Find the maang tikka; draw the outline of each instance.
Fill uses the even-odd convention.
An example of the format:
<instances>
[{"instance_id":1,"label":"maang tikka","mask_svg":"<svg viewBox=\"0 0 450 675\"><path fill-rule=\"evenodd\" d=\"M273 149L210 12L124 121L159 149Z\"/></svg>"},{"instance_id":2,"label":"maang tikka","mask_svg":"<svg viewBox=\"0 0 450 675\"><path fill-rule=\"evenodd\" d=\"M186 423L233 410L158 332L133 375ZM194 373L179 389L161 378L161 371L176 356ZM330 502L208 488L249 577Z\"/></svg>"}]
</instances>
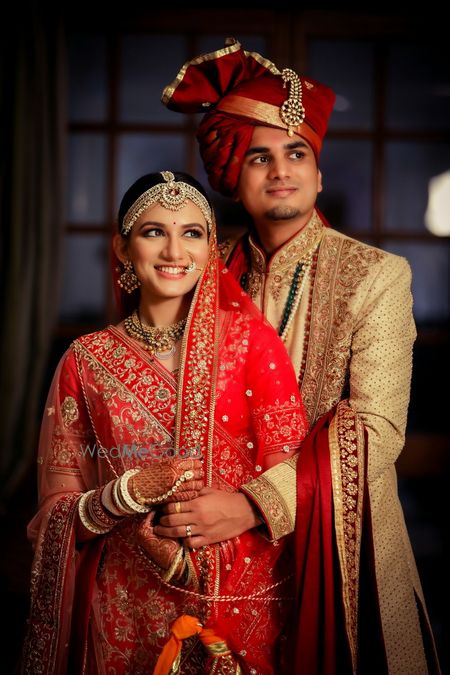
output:
<instances>
[{"instance_id":1,"label":"maang tikka","mask_svg":"<svg viewBox=\"0 0 450 675\"><path fill-rule=\"evenodd\" d=\"M121 231L122 236L127 236L136 221L145 210L154 204L159 203L164 207L172 211L177 211L183 208L188 200L198 207L202 213L207 224L208 233L211 231L213 220L212 212L207 200L195 187L182 181L176 181L174 174L168 170L159 172L165 181L155 185L143 193L132 205L124 216Z\"/></svg>"}]
</instances>

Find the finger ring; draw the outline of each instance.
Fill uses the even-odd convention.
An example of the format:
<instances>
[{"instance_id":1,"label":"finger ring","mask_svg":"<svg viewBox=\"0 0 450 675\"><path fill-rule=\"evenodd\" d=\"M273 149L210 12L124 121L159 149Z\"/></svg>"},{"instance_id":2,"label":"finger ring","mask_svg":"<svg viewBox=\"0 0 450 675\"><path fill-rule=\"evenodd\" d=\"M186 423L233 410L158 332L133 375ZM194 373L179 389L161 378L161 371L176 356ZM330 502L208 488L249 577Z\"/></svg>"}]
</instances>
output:
<instances>
[{"instance_id":1,"label":"finger ring","mask_svg":"<svg viewBox=\"0 0 450 675\"><path fill-rule=\"evenodd\" d=\"M175 513L180 513L182 512L181 507L181 503L179 502L175 502L174 505Z\"/></svg>"},{"instance_id":2,"label":"finger ring","mask_svg":"<svg viewBox=\"0 0 450 675\"><path fill-rule=\"evenodd\" d=\"M186 525L186 537L190 537L192 534L192 532L191 525Z\"/></svg>"},{"instance_id":3,"label":"finger ring","mask_svg":"<svg viewBox=\"0 0 450 675\"><path fill-rule=\"evenodd\" d=\"M193 478L194 476L194 474L192 470L186 470L183 475L186 480L189 480Z\"/></svg>"}]
</instances>

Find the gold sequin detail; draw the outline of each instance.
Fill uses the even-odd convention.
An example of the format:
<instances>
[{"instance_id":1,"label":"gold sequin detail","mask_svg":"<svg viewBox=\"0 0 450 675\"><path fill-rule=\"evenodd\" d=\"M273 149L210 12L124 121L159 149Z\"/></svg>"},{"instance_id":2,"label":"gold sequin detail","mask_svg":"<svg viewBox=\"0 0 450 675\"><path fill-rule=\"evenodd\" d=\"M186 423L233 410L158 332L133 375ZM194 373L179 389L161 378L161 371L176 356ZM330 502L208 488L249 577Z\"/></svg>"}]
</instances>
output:
<instances>
[{"instance_id":1,"label":"gold sequin detail","mask_svg":"<svg viewBox=\"0 0 450 675\"><path fill-rule=\"evenodd\" d=\"M72 396L66 396L64 400L61 405L61 414L63 421L65 427L69 427L79 418L79 414L77 402L75 400Z\"/></svg>"}]
</instances>

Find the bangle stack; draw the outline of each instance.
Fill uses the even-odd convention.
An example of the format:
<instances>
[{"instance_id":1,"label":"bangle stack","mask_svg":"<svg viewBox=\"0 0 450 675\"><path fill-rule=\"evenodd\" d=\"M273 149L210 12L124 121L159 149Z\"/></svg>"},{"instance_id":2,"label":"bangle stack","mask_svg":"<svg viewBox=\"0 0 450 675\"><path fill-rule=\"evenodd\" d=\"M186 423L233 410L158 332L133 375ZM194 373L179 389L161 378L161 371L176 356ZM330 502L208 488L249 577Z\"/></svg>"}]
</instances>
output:
<instances>
[{"instance_id":1,"label":"bangle stack","mask_svg":"<svg viewBox=\"0 0 450 675\"><path fill-rule=\"evenodd\" d=\"M99 489L86 492L81 497L78 504L78 513L83 526L89 531L96 534L104 534L110 531L124 516L147 513L153 509L151 505L161 503L177 491L178 487L185 481L193 478L194 474L192 470L185 471L169 490L163 494L154 498L144 498L134 489L135 493L140 502L136 501L132 496L128 488L128 480L139 473L139 468L127 470L123 475ZM177 566L173 567L172 575Z\"/></svg>"},{"instance_id":2,"label":"bangle stack","mask_svg":"<svg viewBox=\"0 0 450 675\"><path fill-rule=\"evenodd\" d=\"M124 514L113 501L112 491L116 480L111 480L104 488L101 495L101 503L108 513L115 517L119 517L120 518L124 516Z\"/></svg>"},{"instance_id":3,"label":"bangle stack","mask_svg":"<svg viewBox=\"0 0 450 675\"><path fill-rule=\"evenodd\" d=\"M140 472L140 469L132 469L125 472L116 482L117 486L117 491L113 490L114 497L117 497L121 507L129 514L144 513L150 512L151 508L134 500L128 489L128 482L130 478Z\"/></svg>"},{"instance_id":4,"label":"bangle stack","mask_svg":"<svg viewBox=\"0 0 450 675\"><path fill-rule=\"evenodd\" d=\"M110 531L117 523L119 520L108 515L101 502L101 495L103 488L95 490L90 490L82 495L78 503L78 511L80 519L84 527L89 531L95 534L104 534Z\"/></svg>"}]
</instances>

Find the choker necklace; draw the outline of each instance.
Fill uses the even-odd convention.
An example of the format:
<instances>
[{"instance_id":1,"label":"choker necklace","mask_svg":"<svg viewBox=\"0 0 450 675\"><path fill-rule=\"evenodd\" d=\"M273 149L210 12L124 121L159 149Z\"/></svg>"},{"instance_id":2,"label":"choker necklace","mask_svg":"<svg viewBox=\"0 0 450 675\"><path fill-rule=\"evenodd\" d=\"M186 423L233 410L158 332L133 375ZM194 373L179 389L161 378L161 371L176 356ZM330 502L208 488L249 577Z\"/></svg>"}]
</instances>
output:
<instances>
[{"instance_id":1,"label":"choker necklace","mask_svg":"<svg viewBox=\"0 0 450 675\"><path fill-rule=\"evenodd\" d=\"M144 348L149 351L151 355L162 360L169 359L176 352L176 343L182 335L186 325L187 317L171 325L162 327L155 327L143 325L136 309L131 316L127 317L124 322L125 329L130 336L144 342Z\"/></svg>"}]
</instances>

